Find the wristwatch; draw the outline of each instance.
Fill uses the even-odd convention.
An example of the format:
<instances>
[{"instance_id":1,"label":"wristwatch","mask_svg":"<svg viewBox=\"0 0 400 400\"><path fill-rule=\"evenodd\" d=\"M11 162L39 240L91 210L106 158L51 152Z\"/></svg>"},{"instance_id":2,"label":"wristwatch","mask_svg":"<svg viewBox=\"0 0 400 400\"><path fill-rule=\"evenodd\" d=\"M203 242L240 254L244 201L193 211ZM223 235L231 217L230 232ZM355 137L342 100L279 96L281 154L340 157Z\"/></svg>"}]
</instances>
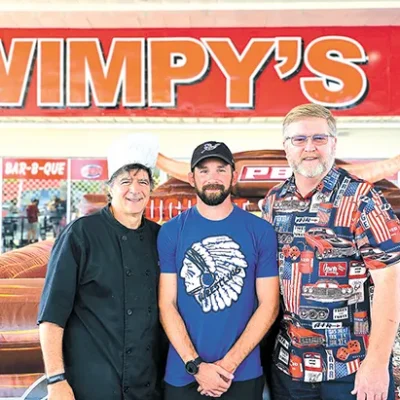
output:
<instances>
[{"instance_id":1,"label":"wristwatch","mask_svg":"<svg viewBox=\"0 0 400 400\"><path fill-rule=\"evenodd\" d=\"M197 374L199 369L199 365L204 361L200 356L195 359L190 361L189 361L185 364L185 368L188 374L193 375Z\"/></svg>"},{"instance_id":2,"label":"wristwatch","mask_svg":"<svg viewBox=\"0 0 400 400\"><path fill-rule=\"evenodd\" d=\"M47 379L47 385L56 384L54 383L60 382L66 380L66 378L65 373L61 373L56 375L50 376Z\"/></svg>"}]
</instances>

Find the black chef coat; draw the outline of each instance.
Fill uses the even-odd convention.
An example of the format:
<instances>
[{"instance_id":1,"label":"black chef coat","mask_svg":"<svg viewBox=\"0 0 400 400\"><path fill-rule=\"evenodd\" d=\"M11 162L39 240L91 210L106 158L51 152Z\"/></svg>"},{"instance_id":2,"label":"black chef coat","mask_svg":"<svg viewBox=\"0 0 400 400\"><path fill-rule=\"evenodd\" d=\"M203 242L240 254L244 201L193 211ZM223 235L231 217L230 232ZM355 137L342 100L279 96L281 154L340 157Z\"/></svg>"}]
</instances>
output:
<instances>
[{"instance_id":1,"label":"black chef coat","mask_svg":"<svg viewBox=\"0 0 400 400\"><path fill-rule=\"evenodd\" d=\"M97 213L80 218L69 225L55 242L50 259L39 310L38 322L52 322L64 328L63 354L67 379L73 390L77 400L137 400L148 399L155 400L161 398L160 387L163 371L164 351L162 330L159 323L157 300L157 289L159 277L159 269L156 242L159 225L143 218L141 226L137 229L129 229L118 222L111 214L108 206Z\"/></svg>"}]
</instances>

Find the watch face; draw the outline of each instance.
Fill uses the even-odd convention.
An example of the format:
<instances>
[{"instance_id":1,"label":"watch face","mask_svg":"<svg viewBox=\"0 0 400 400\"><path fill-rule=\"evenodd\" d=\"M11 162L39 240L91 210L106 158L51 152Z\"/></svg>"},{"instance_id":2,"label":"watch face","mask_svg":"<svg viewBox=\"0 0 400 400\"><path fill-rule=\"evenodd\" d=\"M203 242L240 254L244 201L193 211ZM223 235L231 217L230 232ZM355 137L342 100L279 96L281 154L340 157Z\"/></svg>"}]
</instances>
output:
<instances>
[{"instance_id":1,"label":"watch face","mask_svg":"<svg viewBox=\"0 0 400 400\"><path fill-rule=\"evenodd\" d=\"M198 367L193 361L189 361L186 365L186 371L191 375L195 375L198 371Z\"/></svg>"}]
</instances>

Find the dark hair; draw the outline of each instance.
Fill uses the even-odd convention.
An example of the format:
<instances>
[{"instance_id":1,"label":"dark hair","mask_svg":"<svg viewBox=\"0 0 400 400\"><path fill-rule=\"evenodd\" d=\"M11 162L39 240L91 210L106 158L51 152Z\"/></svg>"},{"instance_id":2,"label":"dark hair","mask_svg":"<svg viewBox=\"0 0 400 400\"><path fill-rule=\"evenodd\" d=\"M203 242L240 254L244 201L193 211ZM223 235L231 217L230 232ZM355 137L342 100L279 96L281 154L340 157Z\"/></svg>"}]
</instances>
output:
<instances>
[{"instance_id":1,"label":"dark hair","mask_svg":"<svg viewBox=\"0 0 400 400\"><path fill-rule=\"evenodd\" d=\"M133 170L141 171L142 170L146 172L147 172L149 178L150 186L151 191L154 187L154 181L151 169L144 165L139 163L132 163L134 164L129 164L125 165L120 168L115 172L113 174L110 179L106 181L106 185L109 187L113 185L114 182L119 175L123 173L132 171ZM107 193L108 201L110 202L112 198L110 194L111 193Z\"/></svg>"}]
</instances>

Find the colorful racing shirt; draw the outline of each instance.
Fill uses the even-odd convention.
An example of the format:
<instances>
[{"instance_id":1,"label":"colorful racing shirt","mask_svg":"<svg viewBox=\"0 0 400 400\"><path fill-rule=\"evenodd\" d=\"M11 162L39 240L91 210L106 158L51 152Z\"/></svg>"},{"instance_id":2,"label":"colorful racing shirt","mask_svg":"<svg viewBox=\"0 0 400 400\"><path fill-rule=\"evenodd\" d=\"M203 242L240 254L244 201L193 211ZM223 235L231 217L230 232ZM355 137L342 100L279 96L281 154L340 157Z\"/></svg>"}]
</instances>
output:
<instances>
[{"instance_id":1,"label":"colorful racing shirt","mask_svg":"<svg viewBox=\"0 0 400 400\"><path fill-rule=\"evenodd\" d=\"M369 270L383 268L400 262L400 224L390 205L383 196L372 184L352 176L344 170L334 166L320 183L317 188L304 198L297 191L294 176L271 190L263 202L263 217L274 226L278 236L280 289L284 310L284 314L274 351L274 361L277 367L294 379L309 382L318 382L337 379L355 373L366 353L371 321L371 305L373 294L373 284Z\"/></svg>"}]
</instances>

